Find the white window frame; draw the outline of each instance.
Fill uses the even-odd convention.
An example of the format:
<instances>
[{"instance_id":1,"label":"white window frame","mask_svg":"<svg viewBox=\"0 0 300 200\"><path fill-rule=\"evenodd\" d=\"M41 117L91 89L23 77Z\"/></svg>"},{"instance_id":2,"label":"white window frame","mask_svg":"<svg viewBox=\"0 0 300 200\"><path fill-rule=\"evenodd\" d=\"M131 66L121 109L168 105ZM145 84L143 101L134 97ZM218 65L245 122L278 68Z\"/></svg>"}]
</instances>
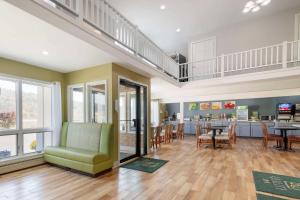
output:
<instances>
[{"instance_id":1,"label":"white window frame","mask_svg":"<svg viewBox=\"0 0 300 200\"><path fill-rule=\"evenodd\" d=\"M89 86L91 86L103 84L105 85L105 98L106 108L106 112L105 117L106 115L106 120L104 121L108 122L108 107L109 109L108 102L108 87L107 80L98 80L96 81L88 82L70 85L67 88L68 92L67 90L68 112L68 121L71 122L73 121L72 111L73 105L72 97L71 92L74 88L83 88L83 98L84 96L83 103L83 111L84 109L83 121L84 123L89 122L91 122L91 120L89 116L89 92Z\"/></svg>"},{"instance_id":2,"label":"white window frame","mask_svg":"<svg viewBox=\"0 0 300 200\"><path fill-rule=\"evenodd\" d=\"M72 111L73 105L72 92L74 88L83 88L83 113L84 111L83 116L83 122L86 122L86 94L85 96L86 90L85 85L84 83L80 83L80 84L69 85L67 88L68 92L67 90L68 107L68 120L69 122L73 122L73 118Z\"/></svg>"},{"instance_id":3,"label":"white window frame","mask_svg":"<svg viewBox=\"0 0 300 200\"><path fill-rule=\"evenodd\" d=\"M22 83L45 87L50 87L51 89L51 95L53 95L53 83L49 82L45 82L37 80L24 78L22 77L12 76L4 74L0 74L0 79L3 80L15 82L16 102L16 129L0 131L0 136L15 135L16 135L17 139L16 144L17 145L16 152L16 156L7 157L7 158L0 159L0 164L8 161L21 158L25 156L27 156L39 154L44 152L38 152L28 153L24 154L23 142L24 142L23 138L24 134L37 133L43 133L42 135L43 145L43 149L45 146L45 139L44 134L48 132L52 133L51 134L51 145L53 141L53 132L52 128L53 116L52 108L51 111L51 127L47 128L24 129L22 125L23 121L22 98ZM51 102L51 106L53 106L53 102Z\"/></svg>"},{"instance_id":4,"label":"white window frame","mask_svg":"<svg viewBox=\"0 0 300 200\"><path fill-rule=\"evenodd\" d=\"M108 93L107 80L98 80L100 81L87 82L85 85L85 97L86 101L85 108L86 117L85 115L86 122L91 122L90 113L90 108L89 104L90 100L89 90L89 86L101 85L104 84L105 86L105 91L104 89L105 95L105 106L106 104L105 111L105 120L104 122L108 123Z\"/></svg>"}]
</instances>

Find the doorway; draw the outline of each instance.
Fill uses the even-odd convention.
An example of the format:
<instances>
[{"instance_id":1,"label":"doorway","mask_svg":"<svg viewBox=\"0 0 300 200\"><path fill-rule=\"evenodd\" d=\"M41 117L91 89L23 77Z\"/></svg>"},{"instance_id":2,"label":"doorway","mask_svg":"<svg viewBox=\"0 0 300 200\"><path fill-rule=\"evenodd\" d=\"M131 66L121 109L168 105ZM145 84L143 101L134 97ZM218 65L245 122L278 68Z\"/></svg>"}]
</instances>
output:
<instances>
[{"instance_id":1,"label":"doorway","mask_svg":"<svg viewBox=\"0 0 300 200\"><path fill-rule=\"evenodd\" d=\"M120 161L121 163L136 157L144 156L147 152L147 91L147 87L124 79L120 79L119 86L119 136L120 146L119 144Z\"/></svg>"}]
</instances>

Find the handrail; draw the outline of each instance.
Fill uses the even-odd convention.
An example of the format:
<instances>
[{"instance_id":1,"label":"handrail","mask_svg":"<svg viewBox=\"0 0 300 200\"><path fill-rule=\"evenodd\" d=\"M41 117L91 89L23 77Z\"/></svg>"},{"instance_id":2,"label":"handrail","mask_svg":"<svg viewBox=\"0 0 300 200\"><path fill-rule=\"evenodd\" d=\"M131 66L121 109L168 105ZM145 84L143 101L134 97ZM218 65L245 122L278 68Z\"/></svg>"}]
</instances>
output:
<instances>
[{"instance_id":1,"label":"handrail","mask_svg":"<svg viewBox=\"0 0 300 200\"><path fill-rule=\"evenodd\" d=\"M196 80L201 79L209 79L256 72L280 69L284 69L297 66L300 62L300 41L286 41L282 43L228 54L223 54L213 58L209 59L178 64L141 31L132 23L105 0L32 0L37 1L50 2L60 9L62 8L70 13L78 21L89 25L113 39L117 45L123 47L138 58L142 59L143 61L154 69L179 82Z\"/></svg>"},{"instance_id":2,"label":"handrail","mask_svg":"<svg viewBox=\"0 0 300 200\"><path fill-rule=\"evenodd\" d=\"M74 15L74 17L83 22L88 24L107 35L120 44L129 49L137 56L142 58L156 66L155 70L158 70L172 78L178 81L179 75L179 69L178 64L151 40L132 23L105 0L43 0L46 2L50 2L64 9L70 13Z\"/></svg>"},{"instance_id":3,"label":"handrail","mask_svg":"<svg viewBox=\"0 0 300 200\"><path fill-rule=\"evenodd\" d=\"M296 40L298 41L285 42L278 44L257 48L244 51L227 54L223 54L214 58L191 62L185 63L179 65L179 81L189 81L201 79L206 79L223 77L242 74L264 71L267 71L279 69L283 69L297 66L298 62L300 62L300 40Z\"/></svg>"}]
</instances>

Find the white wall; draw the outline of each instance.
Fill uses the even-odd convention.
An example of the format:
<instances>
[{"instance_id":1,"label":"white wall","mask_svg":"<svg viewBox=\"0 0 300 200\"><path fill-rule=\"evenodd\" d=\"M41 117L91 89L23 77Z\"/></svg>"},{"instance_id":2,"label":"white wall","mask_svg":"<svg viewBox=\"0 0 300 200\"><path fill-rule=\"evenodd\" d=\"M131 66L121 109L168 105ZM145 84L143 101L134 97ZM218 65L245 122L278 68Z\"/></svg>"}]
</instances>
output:
<instances>
[{"instance_id":1,"label":"white wall","mask_svg":"<svg viewBox=\"0 0 300 200\"><path fill-rule=\"evenodd\" d=\"M274 44L280 43L287 40L290 41L294 40L295 26L295 14L300 12L300 8L296 8L298 9L293 9L282 12L275 15L267 16L262 18L258 18L253 20L244 22L220 29L207 34L197 35L191 38L190 41L196 41L210 37L216 36L217 40L217 56L222 54L226 54L260 47L267 46Z\"/></svg>"},{"instance_id":2,"label":"white wall","mask_svg":"<svg viewBox=\"0 0 300 200\"><path fill-rule=\"evenodd\" d=\"M300 67L291 70L289 76L281 77L285 72L276 72L256 73L251 75L247 74L243 76L229 77L221 79L203 80L190 82L180 88L179 88L161 80L156 79L152 79L151 84L151 97L155 99L160 99L162 103L183 102L203 101L224 100L245 99L270 97L291 96L300 95ZM269 78L265 77L269 76Z\"/></svg>"}]
</instances>

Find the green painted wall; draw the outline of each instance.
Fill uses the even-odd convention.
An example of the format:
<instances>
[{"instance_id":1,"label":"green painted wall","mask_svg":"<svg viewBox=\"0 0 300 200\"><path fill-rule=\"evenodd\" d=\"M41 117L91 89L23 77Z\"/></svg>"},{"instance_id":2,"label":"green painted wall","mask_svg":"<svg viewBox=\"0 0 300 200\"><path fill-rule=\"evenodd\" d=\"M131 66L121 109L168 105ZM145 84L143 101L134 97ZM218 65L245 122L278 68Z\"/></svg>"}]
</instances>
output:
<instances>
[{"instance_id":1,"label":"green painted wall","mask_svg":"<svg viewBox=\"0 0 300 200\"><path fill-rule=\"evenodd\" d=\"M115 110L115 102L118 98L118 86L119 76L148 86L148 134L150 131L150 120L151 122L150 113L151 98L150 91L151 91L150 84L150 78L148 78L139 74L129 70L119 65L112 63L88 68L68 73L61 73L45 69L44 68L26 64L11 60L0 58L0 74L7 74L7 75L23 77L37 80L46 81L50 82L57 81L61 82L62 90L62 98L63 120L67 122L67 89L69 85L79 84L83 83L96 81L103 80L107 80L108 94L108 121L114 124L114 158L116 162L118 158L118 137L119 139L118 130L118 114Z\"/></svg>"},{"instance_id":2,"label":"green painted wall","mask_svg":"<svg viewBox=\"0 0 300 200\"><path fill-rule=\"evenodd\" d=\"M121 76L128 79L144 84L148 86L148 123L149 125L151 120L150 115L150 108L151 102L150 91L150 79L146 77L129 70L121 66L114 63L109 64L101 65L69 73L65 74L65 91L69 85L80 84L93 81L106 80L108 85L108 118L110 122L114 124L114 160L117 161L118 159L118 141L119 137L118 128L118 114L115 110L115 100L118 100L118 81L119 81L118 77ZM67 98L65 98L65 108L66 108L65 112L67 115ZM149 127L148 131L150 131L150 125Z\"/></svg>"},{"instance_id":3,"label":"green painted wall","mask_svg":"<svg viewBox=\"0 0 300 200\"><path fill-rule=\"evenodd\" d=\"M62 102L65 102L65 93L64 74L59 72L52 71L44 68L31 65L11 60L3 58L0 57L0 74L26 78L31 79L43 81L52 82L58 81L61 82L62 94ZM63 111L66 111L65 110L65 104L63 104L62 107ZM64 117L67 114L64 112L62 114L65 121L66 119Z\"/></svg>"},{"instance_id":4,"label":"green painted wall","mask_svg":"<svg viewBox=\"0 0 300 200\"><path fill-rule=\"evenodd\" d=\"M112 63L98 66L96 66L68 73L65 74L65 89L67 92L67 86L77 84L102 80L107 80L108 94L108 116L109 122L112 122L112 100ZM67 121L67 93L66 91L66 97L64 102L65 114L65 118Z\"/></svg>"}]
</instances>

